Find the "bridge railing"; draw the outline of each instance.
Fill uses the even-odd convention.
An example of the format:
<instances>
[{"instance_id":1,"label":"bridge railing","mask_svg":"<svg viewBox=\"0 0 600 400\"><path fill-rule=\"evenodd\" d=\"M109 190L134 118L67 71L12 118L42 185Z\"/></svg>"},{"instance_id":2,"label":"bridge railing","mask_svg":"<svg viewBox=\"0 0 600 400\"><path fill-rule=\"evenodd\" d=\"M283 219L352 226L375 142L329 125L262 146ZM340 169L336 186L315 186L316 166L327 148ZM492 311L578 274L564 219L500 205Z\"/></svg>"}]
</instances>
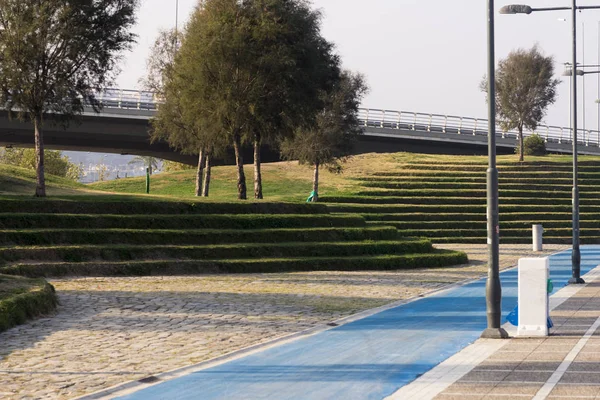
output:
<instances>
[{"instance_id":1,"label":"bridge railing","mask_svg":"<svg viewBox=\"0 0 600 400\"><path fill-rule=\"evenodd\" d=\"M385 129L408 130L424 133L434 133L466 135L488 136L488 120L468 117L389 110L362 108L359 112L359 119L364 127ZM162 100L153 92L110 88L96 95L105 108L113 108L139 110L156 111ZM539 135L547 142L565 144L572 144L572 129L557 126L541 125L533 132L524 132L525 137L535 133ZM578 143L585 146L600 147L600 132L596 130L588 130L578 129ZM518 130L504 130L498 123L496 130L499 137L517 140L518 136Z\"/></svg>"},{"instance_id":2,"label":"bridge railing","mask_svg":"<svg viewBox=\"0 0 600 400\"><path fill-rule=\"evenodd\" d=\"M417 132L434 132L448 134L488 136L488 120L467 117L388 110L374 109L360 109L359 118L363 126L374 128L406 130L411 130ZM533 132L524 132L524 136L529 136L535 133L539 135L547 142L567 144L572 143L572 129L557 126L541 125ZM578 129L578 143L585 146L600 147L600 132L596 130L588 130ZM503 138L518 139L518 130L504 130L499 123L496 128L497 135Z\"/></svg>"}]
</instances>

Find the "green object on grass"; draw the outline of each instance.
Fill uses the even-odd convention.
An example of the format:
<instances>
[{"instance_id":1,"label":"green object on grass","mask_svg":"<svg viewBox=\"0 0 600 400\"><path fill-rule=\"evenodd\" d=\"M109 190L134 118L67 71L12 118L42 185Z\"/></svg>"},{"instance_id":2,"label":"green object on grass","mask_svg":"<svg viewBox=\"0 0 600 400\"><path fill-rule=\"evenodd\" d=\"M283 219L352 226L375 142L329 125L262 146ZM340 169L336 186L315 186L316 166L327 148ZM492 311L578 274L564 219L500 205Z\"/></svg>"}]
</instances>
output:
<instances>
[{"instance_id":1,"label":"green object on grass","mask_svg":"<svg viewBox=\"0 0 600 400\"><path fill-rule=\"evenodd\" d=\"M310 195L307 200L307 203L312 202L314 198L317 194L315 191L312 191Z\"/></svg>"}]
</instances>

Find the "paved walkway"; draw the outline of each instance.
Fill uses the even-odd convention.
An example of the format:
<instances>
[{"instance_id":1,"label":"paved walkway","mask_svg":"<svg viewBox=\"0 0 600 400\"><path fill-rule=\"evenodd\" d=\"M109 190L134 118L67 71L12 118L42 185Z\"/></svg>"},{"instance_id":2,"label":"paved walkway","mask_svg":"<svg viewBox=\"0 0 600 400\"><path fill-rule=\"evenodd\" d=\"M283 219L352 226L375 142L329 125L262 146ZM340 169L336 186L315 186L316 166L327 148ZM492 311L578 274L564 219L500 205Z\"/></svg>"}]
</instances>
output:
<instances>
[{"instance_id":1,"label":"paved walkway","mask_svg":"<svg viewBox=\"0 0 600 400\"><path fill-rule=\"evenodd\" d=\"M468 284L325 331L206 369L202 369L180 378L157 384L123 397L123 399L196 399L201 392L202 399L329 399L333 398L356 399L383 399L475 341L485 327L485 280L481 280ZM570 253L565 252L551 257L551 276L557 287L564 286L570 275ZM516 304L516 269L502 273L503 291L503 313L508 313ZM585 273L600 264L600 247L582 247L582 272ZM524 381L535 375L524 372L504 371L492 374L495 384L505 378ZM587 327L577 327L573 331L568 325L557 330L558 334L581 334ZM463 387L461 391L440 395L450 398L464 397L470 390ZM548 361L557 362L560 355L546 356ZM540 358L548 349L543 347L535 356ZM527 359L526 350L519 355ZM585 323L575 319L583 324L595 322L586 319ZM529 346L527 351L534 352L535 348ZM578 306L587 307L581 300ZM551 371L543 377L552 376Z\"/></svg>"},{"instance_id":2,"label":"paved walkway","mask_svg":"<svg viewBox=\"0 0 600 400\"><path fill-rule=\"evenodd\" d=\"M72 398L113 386L219 357L236 350L315 327L327 327L326 324L361 311L421 295L457 282L479 277L485 273L486 246L472 245L443 245L468 251L471 264L447 268L381 272L312 272L304 273L128 278L98 278L54 280L61 303L56 316L36 320L0 334L0 399L34 398L39 399ZM503 268L514 264L518 257L527 254L531 246L503 245L501 259ZM565 246L551 246L547 249L561 249Z\"/></svg>"}]
</instances>

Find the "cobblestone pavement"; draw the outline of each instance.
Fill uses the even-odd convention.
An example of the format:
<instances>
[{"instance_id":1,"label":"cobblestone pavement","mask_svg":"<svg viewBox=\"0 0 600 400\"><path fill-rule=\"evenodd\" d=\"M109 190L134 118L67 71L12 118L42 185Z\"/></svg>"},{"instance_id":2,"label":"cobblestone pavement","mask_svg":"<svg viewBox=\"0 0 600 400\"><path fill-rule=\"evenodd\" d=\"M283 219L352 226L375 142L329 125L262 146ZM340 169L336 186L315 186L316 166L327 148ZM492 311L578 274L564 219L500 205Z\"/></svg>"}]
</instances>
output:
<instances>
[{"instance_id":1,"label":"cobblestone pavement","mask_svg":"<svg viewBox=\"0 0 600 400\"><path fill-rule=\"evenodd\" d=\"M58 280L52 282L58 291L61 304L56 315L34 321L0 334L0 399L71 398L112 386L203 361L255 344L324 324L357 312L426 293L453 283L482 276L486 271L486 247L474 245L444 245L443 248L462 249L469 254L471 264L449 268L385 272L328 272L273 274L134 278L89 278ZM503 268L514 265L518 258L531 254L529 246L514 245L501 247L501 263ZM550 253L567 246L549 246Z\"/></svg>"}]
</instances>

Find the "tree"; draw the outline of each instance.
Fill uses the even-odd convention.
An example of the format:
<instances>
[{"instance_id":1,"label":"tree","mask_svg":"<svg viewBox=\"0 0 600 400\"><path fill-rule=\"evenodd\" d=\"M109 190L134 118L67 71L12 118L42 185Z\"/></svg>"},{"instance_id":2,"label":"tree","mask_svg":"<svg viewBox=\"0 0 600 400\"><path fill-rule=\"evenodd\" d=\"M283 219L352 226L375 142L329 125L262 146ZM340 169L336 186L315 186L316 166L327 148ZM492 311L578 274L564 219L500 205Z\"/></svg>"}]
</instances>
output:
<instances>
[{"instance_id":1,"label":"tree","mask_svg":"<svg viewBox=\"0 0 600 400\"><path fill-rule=\"evenodd\" d=\"M545 116L548 106L554 103L556 99L556 88L561 81L554 79L554 62L553 57L544 55L536 45L529 50L519 49L512 51L507 58L500 61L496 76L496 99L498 118L503 129L508 130L517 129L519 134L519 161L524 161L524 149L523 128L535 130Z\"/></svg>"},{"instance_id":2,"label":"tree","mask_svg":"<svg viewBox=\"0 0 600 400\"><path fill-rule=\"evenodd\" d=\"M68 157L61 152L49 150L45 155L45 171L49 174L67 178L77 182L83 174L83 166L72 163ZM0 150L0 163L16 166L36 171L36 153L34 149L14 148L5 148Z\"/></svg>"},{"instance_id":3,"label":"tree","mask_svg":"<svg viewBox=\"0 0 600 400\"><path fill-rule=\"evenodd\" d=\"M160 167L161 163L161 159L150 156L137 156L127 163L131 165L134 164L143 164L149 170L149 174L152 175L154 171L158 170Z\"/></svg>"},{"instance_id":4,"label":"tree","mask_svg":"<svg viewBox=\"0 0 600 400\"><path fill-rule=\"evenodd\" d=\"M283 141L281 148L283 156L288 159L296 159L302 164L313 166L314 170L312 201L317 202L319 197L318 193L319 185L319 170L323 165L331 171L340 173L341 169L340 162L344 162L351 153L355 139L362 133L358 117L358 113L361 101L368 91L364 76L345 71L342 75L341 81L331 92L322 94L325 107L318 115L314 125L308 129L299 129L294 137Z\"/></svg>"},{"instance_id":5,"label":"tree","mask_svg":"<svg viewBox=\"0 0 600 400\"><path fill-rule=\"evenodd\" d=\"M45 197L43 126L47 119L54 119L65 123L84 110L84 106L88 104L98 110L100 106L94 95L109 84L120 52L129 48L135 37L129 30L135 21L135 10L139 0L86 0L76 1L54 0L2 0L0 6L0 100L21 119L28 119L34 124L37 180L36 196Z\"/></svg>"},{"instance_id":6,"label":"tree","mask_svg":"<svg viewBox=\"0 0 600 400\"><path fill-rule=\"evenodd\" d=\"M179 44L184 38L173 30L160 32L151 51L147 64L147 75L143 82L144 87L159 94L164 100L155 117L152 121L152 129L151 136L153 141L160 140L166 140L170 146L184 154L198 154L195 195L207 197L210 178L203 180L204 171L206 166L210 166L212 149L217 148L217 138L202 130L194 113L194 103L183 103L181 96L181 88L188 84L185 80L177 79L174 69L175 59L179 48Z\"/></svg>"},{"instance_id":7,"label":"tree","mask_svg":"<svg viewBox=\"0 0 600 400\"><path fill-rule=\"evenodd\" d=\"M235 0L206 0L196 10L187 26L182 45L175 59L173 79L166 83L175 89L172 93L187 126L193 126L205 145L213 145L213 149L221 149L225 143L233 146L237 169L238 199L247 199L246 179L243 167L242 144L253 142L255 158L255 198L262 198L262 180L260 170L260 147L264 138L271 140L293 133L293 126L307 125L321 107L318 92L332 86L339 77L339 58L332 53L333 46L320 36L320 14L310 9L308 2L301 0L260 0L239 2Z\"/></svg>"},{"instance_id":8,"label":"tree","mask_svg":"<svg viewBox=\"0 0 600 400\"><path fill-rule=\"evenodd\" d=\"M286 137L290 137L297 128L310 126L318 112L324 107L319 93L330 91L340 78L340 58L333 53L333 45L321 36L321 13L311 9L310 4L303 0L256 0L247 3L250 23L252 28L250 43L246 48L251 54L251 63L245 65L249 70L249 75L255 77L246 100L251 108L251 126L247 135L253 140L254 154L254 197L262 200L261 146L264 142L273 143Z\"/></svg>"}]
</instances>

